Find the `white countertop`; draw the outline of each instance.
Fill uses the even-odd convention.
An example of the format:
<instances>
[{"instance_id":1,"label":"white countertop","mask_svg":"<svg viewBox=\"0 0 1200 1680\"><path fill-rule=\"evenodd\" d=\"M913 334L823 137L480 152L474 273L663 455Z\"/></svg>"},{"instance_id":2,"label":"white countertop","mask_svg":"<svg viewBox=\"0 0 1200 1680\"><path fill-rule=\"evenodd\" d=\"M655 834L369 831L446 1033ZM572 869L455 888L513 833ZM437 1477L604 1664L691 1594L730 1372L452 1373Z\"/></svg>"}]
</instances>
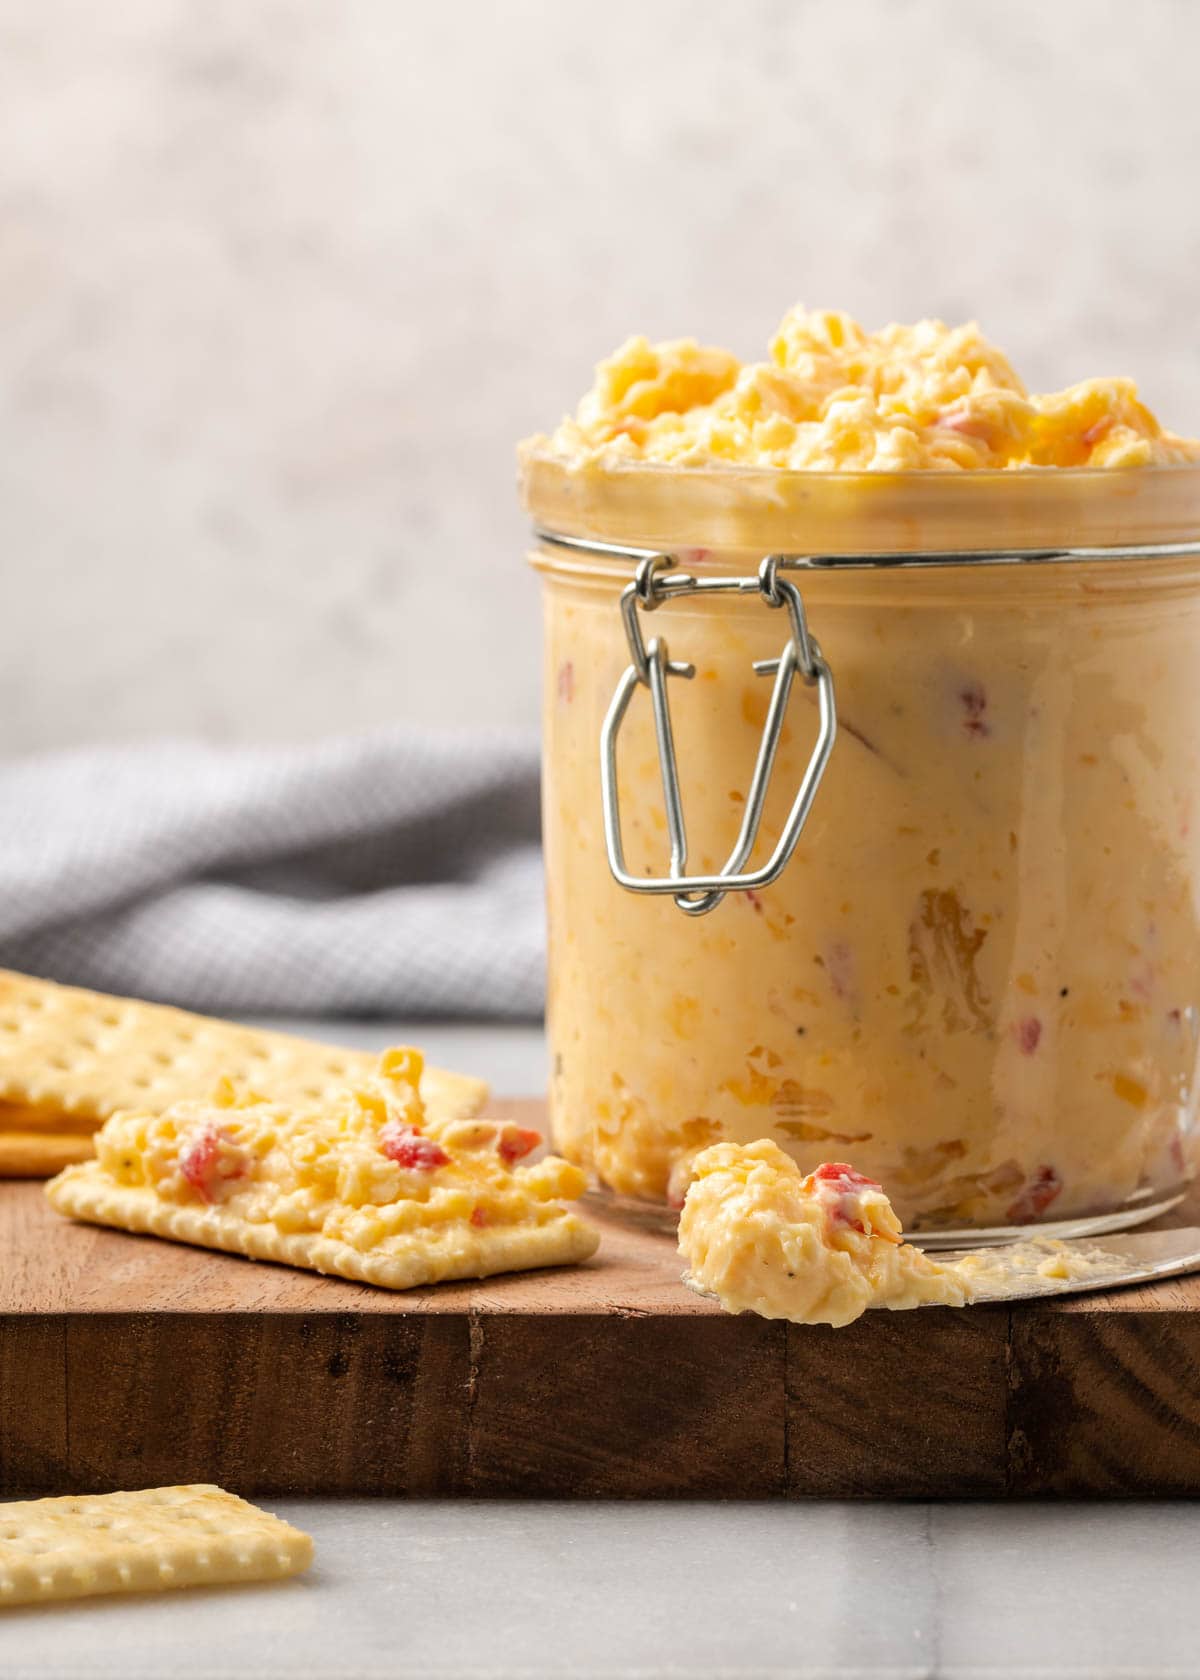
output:
<instances>
[{"instance_id":1,"label":"white countertop","mask_svg":"<svg viewBox=\"0 0 1200 1680\"><path fill-rule=\"evenodd\" d=\"M199 1680L380 1680L386 1676L470 1677L751 1677L1049 1676L1128 1677L1193 1676L1200 1674L1200 1504L1177 1502L1090 1504L794 1504L327 1501L259 1500L314 1535L317 1561L308 1576L280 1585L85 1602L0 1613L0 1675L5 1680ZM413 1040L443 1064L489 1075L499 1095L527 1094L543 1084L544 1043L539 1029L278 1023L364 1047Z\"/></svg>"},{"instance_id":2,"label":"white countertop","mask_svg":"<svg viewBox=\"0 0 1200 1680\"><path fill-rule=\"evenodd\" d=\"M359 1501L265 1502L314 1535L317 1559L309 1575L283 1584L11 1610L0 1615L0 1671L7 1680L242 1680L381 1680L385 1677L644 1677L823 1676L854 1677L1195 1676L1200 1665L1200 1603L1195 1589L1200 1508L1179 1503L1099 1505L922 1505L419 1502Z\"/></svg>"}]
</instances>

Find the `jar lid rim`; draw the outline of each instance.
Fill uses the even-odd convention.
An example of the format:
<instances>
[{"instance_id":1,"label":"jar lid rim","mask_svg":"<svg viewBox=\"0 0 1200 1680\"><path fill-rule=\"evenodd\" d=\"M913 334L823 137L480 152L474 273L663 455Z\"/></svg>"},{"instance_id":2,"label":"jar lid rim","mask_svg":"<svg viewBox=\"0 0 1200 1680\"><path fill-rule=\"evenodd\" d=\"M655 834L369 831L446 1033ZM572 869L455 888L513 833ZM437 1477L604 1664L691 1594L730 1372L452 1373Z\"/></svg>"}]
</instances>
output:
<instances>
[{"instance_id":1,"label":"jar lid rim","mask_svg":"<svg viewBox=\"0 0 1200 1680\"><path fill-rule=\"evenodd\" d=\"M787 569L818 571L924 568L983 565L1051 564L1200 557L1200 538L1193 541L1166 543L1033 547L1012 549L988 548L965 550L903 550L847 553L780 553L775 556ZM608 542L595 538L578 537L534 524L533 534L541 544L587 555L638 562L655 557L664 550ZM688 565L699 567L703 562L688 556Z\"/></svg>"}]
</instances>

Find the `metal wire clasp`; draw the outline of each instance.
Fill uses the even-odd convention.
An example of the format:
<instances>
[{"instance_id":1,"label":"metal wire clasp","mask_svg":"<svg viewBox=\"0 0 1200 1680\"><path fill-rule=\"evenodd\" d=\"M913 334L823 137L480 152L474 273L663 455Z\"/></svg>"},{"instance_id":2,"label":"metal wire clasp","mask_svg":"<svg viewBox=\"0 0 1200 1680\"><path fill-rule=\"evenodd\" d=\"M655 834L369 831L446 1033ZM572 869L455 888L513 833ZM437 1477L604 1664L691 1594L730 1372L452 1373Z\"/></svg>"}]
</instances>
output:
<instances>
[{"instance_id":1,"label":"metal wire clasp","mask_svg":"<svg viewBox=\"0 0 1200 1680\"><path fill-rule=\"evenodd\" d=\"M641 559L632 582L623 590L620 606L631 658L611 701L601 732L601 777L606 846L612 874L623 887L638 893L672 894L678 907L692 916L712 910L727 892L759 889L776 880L793 854L832 750L837 728L833 680L816 639L810 634L799 588L778 573L790 563L788 556L766 556L755 577L700 578L670 571L676 560L663 553ZM666 678L695 676L694 665L669 660L666 643L660 636L645 641L639 617L680 596L757 592L769 608L787 607L791 634L778 658L754 662L756 675L774 674L775 680L741 826L732 851L719 873L686 874L687 843ZM616 759L617 737L634 692L642 684L650 691L671 853L668 876L637 876L626 869L621 831ZM816 743L777 845L768 860L757 870L742 872L755 845L795 673L818 691L819 723Z\"/></svg>"}]
</instances>

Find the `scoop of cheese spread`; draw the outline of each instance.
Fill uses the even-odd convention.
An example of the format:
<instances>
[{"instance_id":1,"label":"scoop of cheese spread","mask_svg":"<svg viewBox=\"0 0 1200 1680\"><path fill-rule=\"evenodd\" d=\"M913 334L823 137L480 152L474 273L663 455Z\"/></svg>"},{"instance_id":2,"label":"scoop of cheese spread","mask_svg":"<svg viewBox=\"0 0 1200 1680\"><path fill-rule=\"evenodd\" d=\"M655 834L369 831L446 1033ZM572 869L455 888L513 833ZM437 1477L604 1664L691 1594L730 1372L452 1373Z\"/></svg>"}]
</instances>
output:
<instances>
[{"instance_id":1,"label":"scoop of cheese spread","mask_svg":"<svg viewBox=\"0 0 1200 1680\"><path fill-rule=\"evenodd\" d=\"M549 438L533 441L581 465L643 461L695 465L722 463L798 469L887 471L1037 467L1123 467L1199 460L1200 443L1165 432L1127 378L1094 378L1049 395L1030 395L1005 356L985 339L976 323L951 327L934 319L867 332L847 314L795 308L786 315L770 345L769 361L743 364L732 353L687 339L656 344L634 336L597 367L595 385Z\"/></svg>"},{"instance_id":2,"label":"scoop of cheese spread","mask_svg":"<svg viewBox=\"0 0 1200 1680\"><path fill-rule=\"evenodd\" d=\"M679 1246L694 1284L717 1297L727 1311L841 1327L872 1307L906 1309L928 1304L965 1305L970 1288L953 1269L937 1264L902 1239L900 1223L881 1187L844 1164L824 1164L806 1177L778 1144L766 1139L746 1146L718 1143L696 1156L679 1223Z\"/></svg>"}]
</instances>

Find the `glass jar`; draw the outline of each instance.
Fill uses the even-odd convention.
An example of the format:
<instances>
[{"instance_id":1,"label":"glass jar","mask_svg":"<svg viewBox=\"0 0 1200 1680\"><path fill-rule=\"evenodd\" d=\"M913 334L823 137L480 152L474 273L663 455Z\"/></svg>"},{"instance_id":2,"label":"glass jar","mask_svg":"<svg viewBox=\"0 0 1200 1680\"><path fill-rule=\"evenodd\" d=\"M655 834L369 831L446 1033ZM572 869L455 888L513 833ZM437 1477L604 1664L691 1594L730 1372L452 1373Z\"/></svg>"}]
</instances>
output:
<instances>
[{"instance_id":1,"label":"glass jar","mask_svg":"<svg viewBox=\"0 0 1200 1680\"><path fill-rule=\"evenodd\" d=\"M636 465L584 469L526 450L522 490L539 532L533 560L545 579L545 840L548 887L552 1131L556 1146L623 1198L677 1204L691 1155L714 1140L776 1139L804 1168L844 1159L883 1183L907 1227L934 1242L997 1240L1031 1224L1058 1234L1117 1229L1160 1212L1180 1196L1195 1167L1200 988L1200 468L851 475ZM797 660L753 851L743 862L737 846L782 655ZM788 851L788 825L807 780L812 809L776 879L762 885L763 859ZM673 739L660 743L649 679L657 663L692 666L662 679ZM607 844L600 747L606 718L615 769ZM738 877L730 890L674 892L672 876ZM663 776L673 751L687 863ZM797 587L814 646L790 611L779 580ZM642 593L623 597L643 555ZM760 583L762 560L784 557Z\"/></svg>"}]
</instances>

